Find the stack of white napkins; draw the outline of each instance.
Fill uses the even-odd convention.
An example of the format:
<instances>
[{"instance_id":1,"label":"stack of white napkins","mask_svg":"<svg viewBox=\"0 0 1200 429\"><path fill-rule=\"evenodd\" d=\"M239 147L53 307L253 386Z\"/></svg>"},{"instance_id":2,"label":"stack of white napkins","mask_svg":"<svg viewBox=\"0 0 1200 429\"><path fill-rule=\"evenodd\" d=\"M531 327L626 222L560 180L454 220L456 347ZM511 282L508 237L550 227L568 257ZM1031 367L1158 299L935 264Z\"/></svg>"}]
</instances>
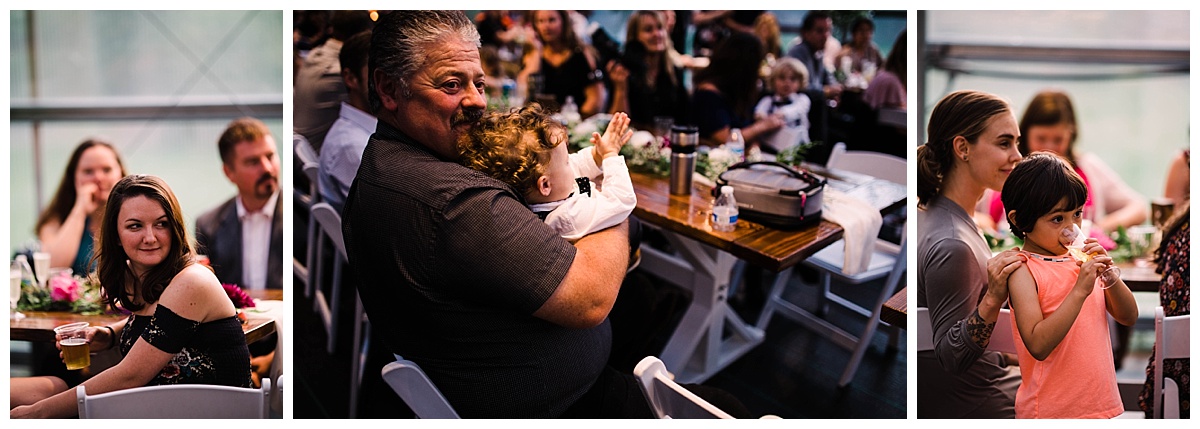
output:
<instances>
[{"instance_id":1,"label":"stack of white napkins","mask_svg":"<svg viewBox=\"0 0 1200 429\"><path fill-rule=\"evenodd\" d=\"M822 216L825 220L839 224L844 230L844 251L843 274L848 275L856 275L868 269L874 251L876 241L882 225L882 217L878 209L871 206L865 200L825 187L822 203Z\"/></svg>"}]
</instances>

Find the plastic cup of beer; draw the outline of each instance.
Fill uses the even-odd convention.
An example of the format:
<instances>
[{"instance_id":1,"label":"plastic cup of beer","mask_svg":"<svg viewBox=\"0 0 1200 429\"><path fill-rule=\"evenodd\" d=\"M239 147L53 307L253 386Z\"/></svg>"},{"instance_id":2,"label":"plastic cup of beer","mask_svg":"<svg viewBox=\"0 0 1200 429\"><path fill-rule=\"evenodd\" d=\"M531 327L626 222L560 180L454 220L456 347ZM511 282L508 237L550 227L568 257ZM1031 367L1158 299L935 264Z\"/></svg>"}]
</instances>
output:
<instances>
[{"instance_id":1,"label":"plastic cup of beer","mask_svg":"<svg viewBox=\"0 0 1200 429\"><path fill-rule=\"evenodd\" d=\"M54 328L56 338L59 343L62 352L65 365L67 370L76 370L85 368L90 365L90 349L86 335L89 322L75 322Z\"/></svg>"}]
</instances>

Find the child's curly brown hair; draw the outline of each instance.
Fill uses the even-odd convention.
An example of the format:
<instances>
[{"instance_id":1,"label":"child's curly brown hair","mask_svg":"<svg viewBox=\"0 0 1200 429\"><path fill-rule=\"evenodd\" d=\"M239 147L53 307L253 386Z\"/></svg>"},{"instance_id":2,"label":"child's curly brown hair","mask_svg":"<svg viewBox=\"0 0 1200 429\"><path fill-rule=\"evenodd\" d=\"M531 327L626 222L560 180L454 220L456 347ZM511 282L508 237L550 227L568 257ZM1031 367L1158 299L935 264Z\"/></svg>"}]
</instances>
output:
<instances>
[{"instance_id":1,"label":"child's curly brown hair","mask_svg":"<svg viewBox=\"0 0 1200 429\"><path fill-rule=\"evenodd\" d=\"M457 141L461 164L481 172L506 183L522 194L536 188L538 178L544 174L551 157L552 149L566 142L564 125L552 119L549 112L536 102L525 107L512 109L506 112L495 112L485 115L465 134Z\"/></svg>"}]
</instances>

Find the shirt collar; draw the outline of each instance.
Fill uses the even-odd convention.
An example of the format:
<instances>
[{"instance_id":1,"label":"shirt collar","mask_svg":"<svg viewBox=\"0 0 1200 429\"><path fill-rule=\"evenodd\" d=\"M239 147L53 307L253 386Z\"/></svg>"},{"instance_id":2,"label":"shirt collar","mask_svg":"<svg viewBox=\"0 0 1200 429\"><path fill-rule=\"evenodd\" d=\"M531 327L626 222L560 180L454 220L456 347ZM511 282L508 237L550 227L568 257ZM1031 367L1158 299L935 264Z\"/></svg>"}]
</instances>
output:
<instances>
[{"instance_id":1,"label":"shirt collar","mask_svg":"<svg viewBox=\"0 0 1200 429\"><path fill-rule=\"evenodd\" d=\"M255 213L260 213L268 217L272 217L275 210L275 206L277 203L279 192L276 192L271 196L260 210ZM248 213L244 205L240 196L235 198L235 203L237 214L239 219L244 219Z\"/></svg>"},{"instance_id":2,"label":"shirt collar","mask_svg":"<svg viewBox=\"0 0 1200 429\"><path fill-rule=\"evenodd\" d=\"M377 119L373 116L353 106L346 102L342 102L339 115L343 118L369 133L376 129Z\"/></svg>"}]
</instances>

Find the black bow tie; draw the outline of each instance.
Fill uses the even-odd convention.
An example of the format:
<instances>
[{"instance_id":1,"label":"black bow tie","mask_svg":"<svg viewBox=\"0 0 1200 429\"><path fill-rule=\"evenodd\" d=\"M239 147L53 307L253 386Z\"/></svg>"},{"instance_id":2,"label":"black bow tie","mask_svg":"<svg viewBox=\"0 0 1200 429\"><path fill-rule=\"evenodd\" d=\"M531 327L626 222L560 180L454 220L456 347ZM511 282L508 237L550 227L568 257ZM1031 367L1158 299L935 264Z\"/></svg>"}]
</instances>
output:
<instances>
[{"instance_id":1,"label":"black bow tie","mask_svg":"<svg viewBox=\"0 0 1200 429\"><path fill-rule=\"evenodd\" d=\"M793 102L792 101L790 97L789 98L779 99L778 98L774 99L772 103L774 107L777 107L789 105Z\"/></svg>"},{"instance_id":2,"label":"black bow tie","mask_svg":"<svg viewBox=\"0 0 1200 429\"><path fill-rule=\"evenodd\" d=\"M586 177L579 177L574 179L575 180L579 189L580 194L585 195L591 196L590 193L591 188L590 179Z\"/></svg>"}]
</instances>

